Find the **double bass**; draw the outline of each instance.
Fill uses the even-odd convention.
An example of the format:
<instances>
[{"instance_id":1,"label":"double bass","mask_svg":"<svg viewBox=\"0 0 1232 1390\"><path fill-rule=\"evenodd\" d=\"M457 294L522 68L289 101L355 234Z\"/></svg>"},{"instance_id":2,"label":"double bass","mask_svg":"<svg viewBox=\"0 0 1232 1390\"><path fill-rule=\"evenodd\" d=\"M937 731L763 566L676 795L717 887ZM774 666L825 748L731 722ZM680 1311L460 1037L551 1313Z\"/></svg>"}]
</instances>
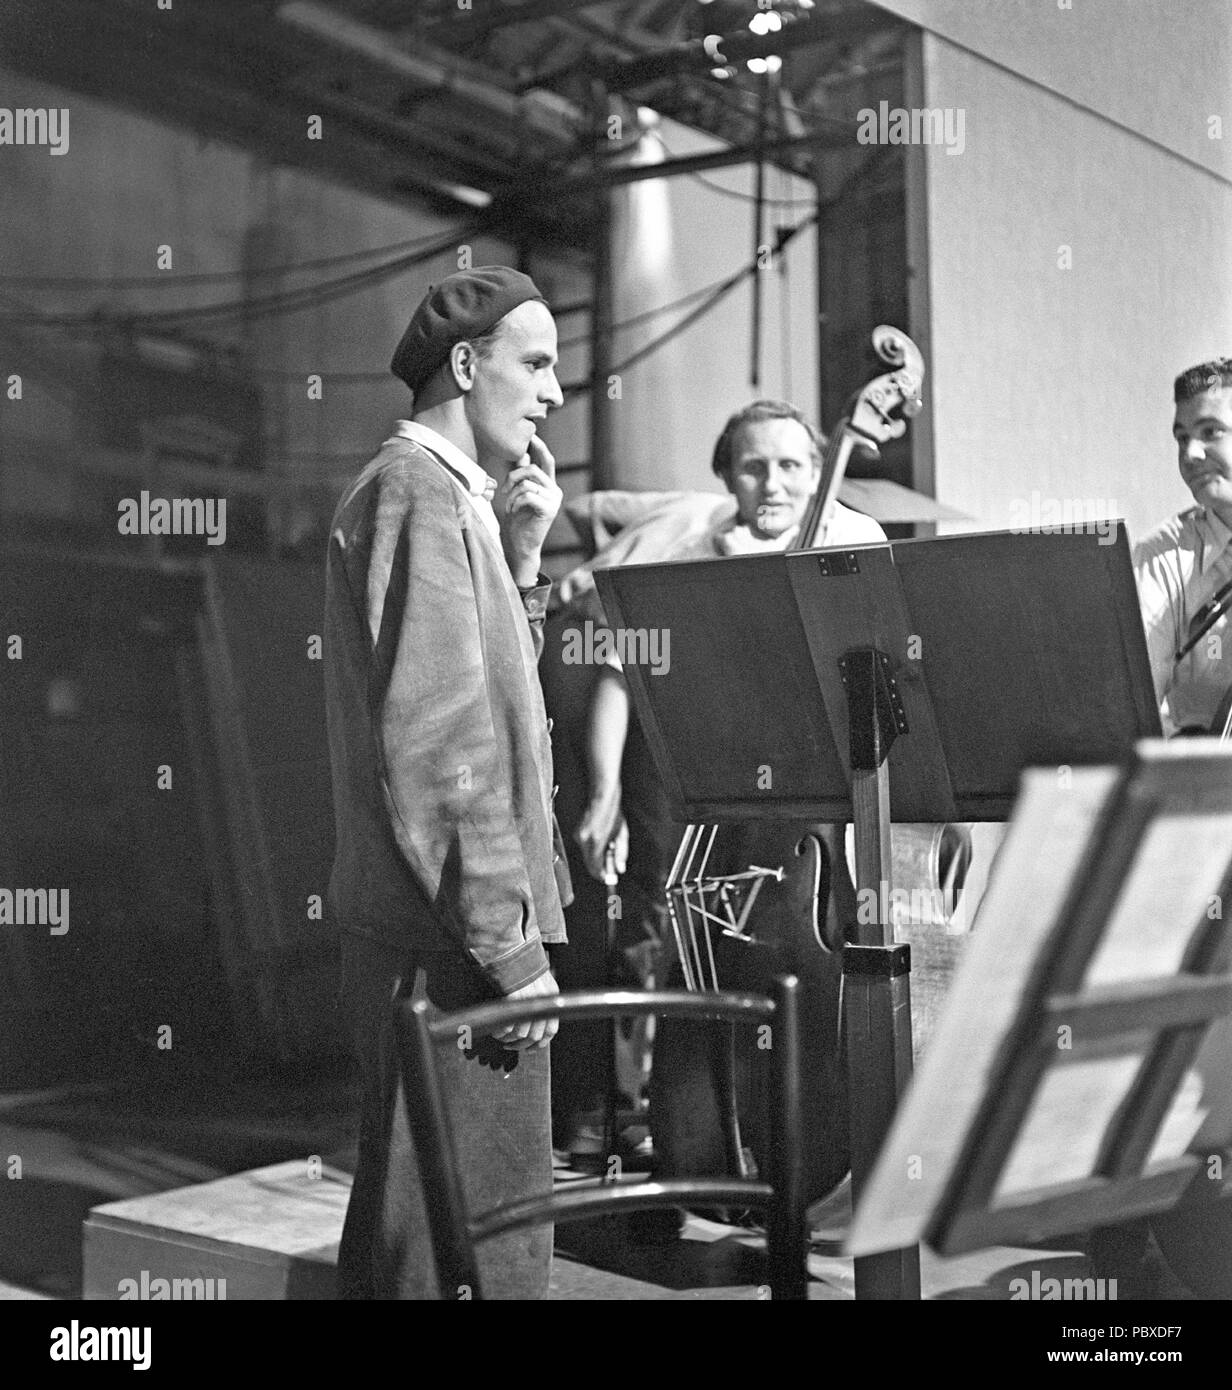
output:
<instances>
[{"instance_id":1,"label":"double bass","mask_svg":"<svg viewBox=\"0 0 1232 1390\"><path fill-rule=\"evenodd\" d=\"M762 821L721 827L692 825L686 829L668 879L668 904L680 980L687 988L765 991L776 974L793 973L800 978L805 1069L802 1079L808 1198L816 1201L837 1186L849 1170L847 1074L840 1027L843 942L856 918L855 892L848 869L841 826ZM758 1040L745 1029L728 1033L681 1021L661 1023L656 1031L650 1083L650 1122L661 1173L726 1172L749 1177L763 1164L768 1142L766 1068L759 1064ZM823 547L837 493L854 450L876 455L879 445L904 434L907 419L919 412L924 363L915 343L897 329L881 325L872 334L873 349L891 369L863 386L828 440L816 488L792 549ZM930 871L960 893L970 858L970 843L940 827L918 827L922 840L907 827L895 827L896 852L930 861Z\"/></svg>"}]
</instances>

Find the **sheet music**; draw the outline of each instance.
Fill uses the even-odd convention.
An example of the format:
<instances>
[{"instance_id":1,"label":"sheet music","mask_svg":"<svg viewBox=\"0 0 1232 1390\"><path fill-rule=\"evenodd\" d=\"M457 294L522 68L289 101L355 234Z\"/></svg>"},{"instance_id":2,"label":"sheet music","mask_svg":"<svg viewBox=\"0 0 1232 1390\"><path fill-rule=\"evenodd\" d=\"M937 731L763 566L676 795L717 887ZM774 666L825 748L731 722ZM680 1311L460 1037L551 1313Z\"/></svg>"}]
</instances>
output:
<instances>
[{"instance_id":1,"label":"sheet music","mask_svg":"<svg viewBox=\"0 0 1232 1390\"><path fill-rule=\"evenodd\" d=\"M1110 769L1078 771L1071 789L1062 792L1041 770L1026 774L1006 843L937 1031L901 1108L857 1212L849 1247L855 1254L891 1248L920 1238L939 1209L991 1087L1014 1083L1001 1069L1006 1046L1030 1020L1021 1015L1027 983L1057 939L1058 922L1111 787ZM1164 783L1164 808L1150 820L1095 951L1083 972L1083 989L1175 979L1195 934L1223 921L1225 905L1218 896L1232 855L1232 814L1224 784L1207 769L1205 782L1191 786L1186 768L1166 769L1167 762L1182 762L1188 750L1146 744L1142 750L1153 789ZM1022 1200L1028 1194L1056 1193L1092 1177L1110 1127L1116 1122L1157 1033L1144 1017L1141 1031L1088 1043L1058 1034L1057 1051L1034 1092L990 1203L991 1207L1024 1206L1024 1229L1039 1218L1039 1202ZM1203 1156L1232 1146L1232 1017L1210 1023L1197 1055L1176 1090L1144 1167L1172 1166L1187 1153ZM1133 811L1112 833L1132 833Z\"/></svg>"},{"instance_id":2,"label":"sheet music","mask_svg":"<svg viewBox=\"0 0 1232 1390\"><path fill-rule=\"evenodd\" d=\"M994 1195L994 1205L999 1205L1017 1193L1091 1177L1103 1137L1135 1076L1150 1036L1143 1034L1132 1054L1070 1062L1050 1069L1036 1093ZM1118 1040L1119 1054L1125 1040Z\"/></svg>"},{"instance_id":3,"label":"sheet music","mask_svg":"<svg viewBox=\"0 0 1232 1390\"><path fill-rule=\"evenodd\" d=\"M1208 920L1208 913L1221 918L1224 907L1218 895L1226 871L1232 839L1232 815L1195 815L1164 815L1155 820L1144 837L1101 944L1090 963L1084 982L1089 986L1175 974L1180 969L1184 953L1197 927Z\"/></svg>"},{"instance_id":4,"label":"sheet music","mask_svg":"<svg viewBox=\"0 0 1232 1390\"><path fill-rule=\"evenodd\" d=\"M1143 838L1100 945L1083 976L1087 987L1170 976L1179 973L1188 946L1208 920L1222 918L1223 905L1219 892L1225 877L1232 838L1232 814L1194 814L1160 815ZM1120 1038L1109 1045L1119 1055L1068 1060L1062 1051L1038 1090L996 1192L997 1203L1030 1188L1091 1177L1105 1132L1114 1120L1153 1039L1148 1032L1135 1039ZM1152 1146L1150 1165L1173 1161L1192 1147L1227 1084L1212 1084L1217 1064L1209 1057L1200 1071L1197 1065L1186 1074Z\"/></svg>"},{"instance_id":5,"label":"sheet music","mask_svg":"<svg viewBox=\"0 0 1232 1390\"><path fill-rule=\"evenodd\" d=\"M1000 1049L1000 1040L1018 1010L1025 980L1060 910L1095 819L1116 778L1111 769L1077 769L1068 788L1060 791L1055 774L1034 770L1024 774L1021 792L971 939L935 1033L923 1057L858 1208L847 1248L858 1254L919 1241L957 1163L964 1128L975 1120ZM1052 1144L1046 1144L1040 1162L1054 1155Z\"/></svg>"}]
</instances>

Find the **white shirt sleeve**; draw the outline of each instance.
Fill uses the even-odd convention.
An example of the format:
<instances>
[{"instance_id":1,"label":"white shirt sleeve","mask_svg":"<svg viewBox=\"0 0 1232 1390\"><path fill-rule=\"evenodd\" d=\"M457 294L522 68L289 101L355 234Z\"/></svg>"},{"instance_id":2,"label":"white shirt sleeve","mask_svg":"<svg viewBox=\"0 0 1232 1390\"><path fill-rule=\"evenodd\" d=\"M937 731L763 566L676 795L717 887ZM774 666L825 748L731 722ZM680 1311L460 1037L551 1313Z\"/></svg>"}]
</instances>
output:
<instances>
[{"instance_id":1,"label":"white shirt sleeve","mask_svg":"<svg viewBox=\"0 0 1232 1390\"><path fill-rule=\"evenodd\" d=\"M1174 653L1183 639L1184 593L1187 577L1183 560L1186 552L1179 546L1181 518L1174 518L1156 529L1134 548L1133 561L1141 612L1156 699L1160 707L1165 733L1172 734L1177 729L1167 709L1167 696L1175 674Z\"/></svg>"}]
</instances>

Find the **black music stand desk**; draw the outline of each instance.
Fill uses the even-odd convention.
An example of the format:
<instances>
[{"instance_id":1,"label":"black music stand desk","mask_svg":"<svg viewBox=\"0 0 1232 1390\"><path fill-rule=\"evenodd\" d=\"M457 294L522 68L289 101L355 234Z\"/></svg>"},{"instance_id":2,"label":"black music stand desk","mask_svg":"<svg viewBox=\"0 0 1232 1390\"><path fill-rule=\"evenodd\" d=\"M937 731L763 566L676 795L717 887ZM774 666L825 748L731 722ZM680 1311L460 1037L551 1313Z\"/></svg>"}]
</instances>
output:
<instances>
[{"instance_id":1,"label":"black music stand desk","mask_svg":"<svg viewBox=\"0 0 1232 1390\"><path fill-rule=\"evenodd\" d=\"M854 1194L859 1198L911 1072L909 948L894 943L887 905L892 899L889 823L1007 819L1024 767L1117 763L1137 740L1160 732L1126 535L1119 524L1114 535L989 533L922 541L600 570L595 576L609 623L621 641L632 700L677 814L684 821L807 820L854 823L857 893L879 905L844 952L844 1026L852 1086L851 1145ZM856 1297L919 1297L918 1247L857 1258ZM639 650L657 652L658 664L638 664L637 653L652 629Z\"/></svg>"}]
</instances>

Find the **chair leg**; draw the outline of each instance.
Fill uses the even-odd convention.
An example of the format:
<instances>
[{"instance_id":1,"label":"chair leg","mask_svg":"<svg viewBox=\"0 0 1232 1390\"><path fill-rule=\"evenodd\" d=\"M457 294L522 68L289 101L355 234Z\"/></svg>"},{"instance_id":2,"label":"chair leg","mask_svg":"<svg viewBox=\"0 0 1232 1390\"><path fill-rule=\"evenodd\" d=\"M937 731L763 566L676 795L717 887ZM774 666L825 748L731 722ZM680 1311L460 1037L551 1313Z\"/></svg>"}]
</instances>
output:
<instances>
[{"instance_id":1,"label":"chair leg","mask_svg":"<svg viewBox=\"0 0 1232 1390\"><path fill-rule=\"evenodd\" d=\"M475 1251L471 1239L450 1119L437 1072L426 1001L420 1000L413 1004L401 1003L395 1007L402 1011L397 1028L402 1064L402 1075L408 1117L418 1116L420 1122L411 1125L424 1192L440 1194L441 1201L427 1201L427 1214L431 1231L438 1287L443 1298L454 1298L458 1288L469 1288L473 1301L482 1297Z\"/></svg>"},{"instance_id":2,"label":"chair leg","mask_svg":"<svg viewBox=\"0 0 1232 1390\"><path fill-rule=\"evenodd\" d=\"M801 1061L799 1041L799 979L788 975L774 981L773 994L776 1006L772 1033L774 1134L770 1157L770 1182L776 1197L769 1215L767 1239L771 1293L775 1299L807 1300L808 1291L806 1209L802 1140Z\"/></svg>"}]
</instances>

